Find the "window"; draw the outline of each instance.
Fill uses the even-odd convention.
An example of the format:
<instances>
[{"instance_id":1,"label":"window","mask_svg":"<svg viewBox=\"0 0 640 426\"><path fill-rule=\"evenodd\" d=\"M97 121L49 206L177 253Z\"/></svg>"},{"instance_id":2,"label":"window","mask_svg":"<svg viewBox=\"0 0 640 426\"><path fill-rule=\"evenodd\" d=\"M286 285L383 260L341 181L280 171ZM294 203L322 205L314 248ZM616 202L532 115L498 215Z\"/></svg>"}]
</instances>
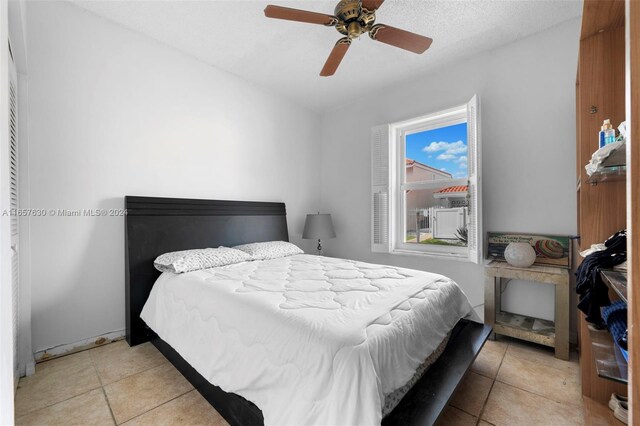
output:
<instances>
[{"instance_id":1,"label":"window","mask_svg":"<svg viewBox=\"0 0 640 426\"><path fill-rule=\"evenodd\" d=\"M478 263L481 255L481 225L479 164L480 142L478 104L475 95L468 104L414 119L372 128L372 251L411 254L423 254L463 259Z\"/></svg>"}]
</instances>

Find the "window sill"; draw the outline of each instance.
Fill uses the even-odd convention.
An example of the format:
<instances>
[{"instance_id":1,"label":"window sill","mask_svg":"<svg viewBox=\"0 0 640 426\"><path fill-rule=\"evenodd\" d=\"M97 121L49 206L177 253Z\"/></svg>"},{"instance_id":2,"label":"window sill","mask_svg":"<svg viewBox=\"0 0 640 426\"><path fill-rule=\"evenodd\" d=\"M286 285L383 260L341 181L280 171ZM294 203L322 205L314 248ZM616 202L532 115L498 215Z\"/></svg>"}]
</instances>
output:
<instances>
[{"instance_id":1,"label":"window sill","mask_svg":"<svg viewBox=\"0 0 640 426\"><path fill-rule=\"evenodd\" d=\"M397 255L417 256L444 260L449 260L466 262L473 263L469 258L467 254L447 253L442 253L422 251L401 249L394 249L390 251L390 254Z\"/></svg>"}]
</instances>

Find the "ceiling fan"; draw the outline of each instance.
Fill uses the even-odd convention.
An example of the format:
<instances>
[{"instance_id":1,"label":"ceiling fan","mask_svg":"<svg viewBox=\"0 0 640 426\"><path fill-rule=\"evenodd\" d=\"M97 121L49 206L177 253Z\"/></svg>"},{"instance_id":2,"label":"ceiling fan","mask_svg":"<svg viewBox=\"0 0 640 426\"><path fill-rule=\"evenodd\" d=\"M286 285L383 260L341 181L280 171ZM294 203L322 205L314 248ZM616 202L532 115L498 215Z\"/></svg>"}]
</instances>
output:
<instances>
[{"instance_id":1,"label":"ceiling fan","mask_svg":"<svg viewBox=\"0 0 640 426\"><path fill-rule=\"evenodd\" d=\"M330 76L334 74L350 46L352 40L367 32L372 39L419 54L427 50L432 43L432 39L427 37L383 24L375 24L376 10L383 4L384 0L341 0L337 5L333 15L327 15L320 13L272 5L268 5L264 11L266 17L280 19L331 26L335 27L337 31L345 36L337 41L321 71L319 76Z\"/></svg>"}]
</instances>

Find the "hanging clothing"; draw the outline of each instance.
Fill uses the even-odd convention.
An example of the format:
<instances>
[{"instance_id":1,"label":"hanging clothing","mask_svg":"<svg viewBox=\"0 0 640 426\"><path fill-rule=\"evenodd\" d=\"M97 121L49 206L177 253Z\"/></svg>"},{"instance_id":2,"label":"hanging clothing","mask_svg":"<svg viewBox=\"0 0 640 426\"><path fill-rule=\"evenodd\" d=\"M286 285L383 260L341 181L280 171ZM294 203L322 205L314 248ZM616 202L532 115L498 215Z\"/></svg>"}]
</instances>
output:
<instances>
[{"instance_id":1,"label":"hanging clothing","mask_svg":"<svg viewBox=\"0 0 640 426\"><path fill-rule=\"evenodd\" d=\"M605 325L601 315L600 308L611 304L608 294L608 288L602 280L600 273L601 269L607 269L626 261L627 255L626 235L626 230L622 230L609 237L604 243L606 247L604 250L593 253L586 257L576 271L577 282L576 291L579 296L578 308L586 314L586 320L593 324L598 328L604 328Z\"/></svg>"}]
</instances>

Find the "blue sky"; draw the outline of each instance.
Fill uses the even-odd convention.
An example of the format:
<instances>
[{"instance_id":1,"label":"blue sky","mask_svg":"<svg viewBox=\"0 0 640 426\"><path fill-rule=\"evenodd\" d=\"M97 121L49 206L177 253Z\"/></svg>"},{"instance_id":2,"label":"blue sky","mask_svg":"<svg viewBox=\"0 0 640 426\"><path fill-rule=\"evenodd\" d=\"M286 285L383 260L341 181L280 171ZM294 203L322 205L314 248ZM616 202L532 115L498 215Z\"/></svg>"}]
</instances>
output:
<instances>
[{"instance_id":1,"label":"blue sky","mask_svg":"<svg viewBox=\"0 0 640 426\"><path fill-rule=\"evenodd\" d=\"M452 174L454 178L467 178L467 124L464 123L455 125L408 135L406 138L406 157Z\"/></svg>"}]
</instances>

